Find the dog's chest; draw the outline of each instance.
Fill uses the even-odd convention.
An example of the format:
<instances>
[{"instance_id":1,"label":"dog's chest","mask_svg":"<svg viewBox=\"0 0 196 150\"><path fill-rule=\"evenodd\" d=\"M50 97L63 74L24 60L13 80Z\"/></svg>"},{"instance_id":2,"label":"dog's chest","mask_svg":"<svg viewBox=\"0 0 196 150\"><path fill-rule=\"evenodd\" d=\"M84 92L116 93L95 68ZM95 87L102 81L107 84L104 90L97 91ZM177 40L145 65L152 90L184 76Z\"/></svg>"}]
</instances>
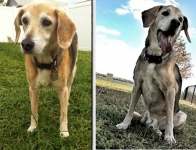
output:
<instances>
[{"instance_id":1,"label":"dog's chest","mask_svg":"<svg viewBox=\"0 0 196 150\"><path fill-rule=\"evenodd\" d=\"M36 81L36 82L38 86L41 85L45 86L49 86L51 82L51 70L43 70L39 71Z\"/></svg>"},{"instance_id":2,"label":"dog's chest","mask_svg":"<svg viewBox=\"0 0 196 150\"><path fill-rule=\"evenodd\" d=\"M150 89L150 91L154 88L153 83L154 85L153 81L154 83L155 69L155 64L149 64L146 68L145 72L144 70L143 79L143 84L142 85L145 90L145 91L149 91Z\"/></svg>"},{"instance_id":3,"label":"dog's chest","mask_svg":"<svg viewBox=\"0 0 196 150\"><path fill-rule=\"evenodd\" d=\"M155 71L155 68L156 64L152 63L153 64L149 64L146 69L145 77L149 78L153 76Z\"/></svg>"},{"instance_id":4,"label":"dog's chest","mask_svg":"<svg viewBox=\"0 0 196 150\"><path fill-rule=\"evenodd\" d=\"M142 92L144 97L147 101L151 101L157 99L156 95L160 95L156 93L159 93L161 91L160 86L161 84L159 82L159 78L155 69L156 65L157 64L151 63L153 64L149 64L146 68L146 69L143 73L143 77L142 81L143 79L142 86Z\"/></svg>"}]
</instances>

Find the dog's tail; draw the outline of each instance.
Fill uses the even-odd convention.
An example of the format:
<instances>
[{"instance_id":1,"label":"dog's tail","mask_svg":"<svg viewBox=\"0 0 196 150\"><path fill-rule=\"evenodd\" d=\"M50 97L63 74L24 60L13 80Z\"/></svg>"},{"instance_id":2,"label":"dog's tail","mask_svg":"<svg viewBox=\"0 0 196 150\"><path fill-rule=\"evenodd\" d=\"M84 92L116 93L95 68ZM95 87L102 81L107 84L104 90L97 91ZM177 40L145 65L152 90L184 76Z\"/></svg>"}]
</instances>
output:
<instances>
[{"instance_id":1,"label":"dog's tail","mask_svg":"<svg viewBox=\"0 0 196 150\"><path fill-rule=\"evenodd\" d=\"M135 111L134 110L133 116L138 117L142 117L142 115ZM124 108L128 113L128 107L127 109L125 105Z\"/></svg>"}]
</instances>

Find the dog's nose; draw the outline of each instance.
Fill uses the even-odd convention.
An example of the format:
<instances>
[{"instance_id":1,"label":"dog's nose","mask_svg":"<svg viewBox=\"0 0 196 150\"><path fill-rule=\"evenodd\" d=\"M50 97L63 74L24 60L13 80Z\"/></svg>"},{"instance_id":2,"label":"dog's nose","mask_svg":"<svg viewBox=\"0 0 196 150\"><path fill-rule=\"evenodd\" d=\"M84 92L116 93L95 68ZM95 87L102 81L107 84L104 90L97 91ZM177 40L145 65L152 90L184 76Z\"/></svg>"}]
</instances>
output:
<instances>
[{"instance_id":1,"label":"dog's nose","mask_svg":"<svg viewBox=\"0 0 196 150\"><path fill-rule=\"evenodd\" d=\"M172 19L171 22L171 24L172 28L176 29L177 28L180 26L180 22L176 19Z\"/></svg>"},{"instance_id":2,"label":"dog's nose","mask_svg":"<svg viewBox=\"0 0 196 150\"><path fill-rule=\"evenodd\" d=\"M24 50L28 52L31 50L32 50L32 49L34 46L34 42L29 38L25 38L22 42L21 44Z\"/></svg>"}]
</instances>

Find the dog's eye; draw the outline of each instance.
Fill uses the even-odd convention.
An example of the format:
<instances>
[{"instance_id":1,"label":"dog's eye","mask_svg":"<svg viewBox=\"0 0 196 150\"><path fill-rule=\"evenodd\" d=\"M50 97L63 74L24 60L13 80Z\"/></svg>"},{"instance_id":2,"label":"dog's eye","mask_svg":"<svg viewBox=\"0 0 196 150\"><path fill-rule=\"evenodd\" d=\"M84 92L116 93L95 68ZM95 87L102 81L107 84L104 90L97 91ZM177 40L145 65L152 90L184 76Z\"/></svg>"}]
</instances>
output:
<instances>
[{"instance_id":1,"label":"dog's eye","mask_svg":"<svg viewBox=\"0 0 196 150\"><path fill-rule=\"evenodd\" d=\"M183 20L182 16L181 18L180 16L179 21L182 22Z\"/></svg>"},{"instance_id":2,"label":"dog's eye","mask_svg":"<svg viewBox=\"0 0 196 150\"><path fill-rule=\"evenodd\" d=\"M44 19L42 23L44 26L50 26L52 22L50 20L46 19Z\"/></svg>"},{"instance_id":3,"label":"dog's eye","mask_svg":"<svg viewBox=\"0 0 196 150\"><path fill-rule=\"evenodd\" d=\"M169 12L167 11L165 11L163 12L162 13L163 16L168 16L169 14Z\"/></svg>"},{"instance_id":4,"label":"dog's eye","mask_svg":"<svg viewBox=\"0 0 196 150\"><path fill-rule=\"evenodd\" d=\"M27 25L28 23L28 19L26 17L22 19L23 24Z\"/></svg>"}]
</instances>

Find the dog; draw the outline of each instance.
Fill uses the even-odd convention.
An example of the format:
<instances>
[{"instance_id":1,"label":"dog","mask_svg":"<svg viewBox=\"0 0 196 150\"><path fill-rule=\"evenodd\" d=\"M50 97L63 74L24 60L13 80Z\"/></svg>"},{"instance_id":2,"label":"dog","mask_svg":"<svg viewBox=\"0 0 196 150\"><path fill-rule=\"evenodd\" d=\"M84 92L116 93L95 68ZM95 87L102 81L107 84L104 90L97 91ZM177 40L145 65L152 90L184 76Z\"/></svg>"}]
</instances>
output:
<instances>
[{"instance_id":1,"label":"dog","mask_svg":"<svg viewBox=\"0 0 196 150\"><path fill-rule=\"evenodd\" d=\"M59 6L53 2L48 0L38 1L38 0L30 3L20 9L16 17L14 22L16 34L15 43L17 43L21 32L20 27L22 25L24 32L24 37L21 42L20 47L22 52L25 56L25 64L27 80L29 84L29 90L31 106L31 121L30 126L27 131L32 132L36 129L38 121L38 109L39 87L42 86L49 86L54 88L58 92L58 96L60 101L60 134L63 138L69 136L68 127L68 120L67 116L68 110L68 102L71 90L71 86L76 72L77 52L78 46L78 42L76 30L76 26L63 10L61 10Z\"/></svg>"},{"instance_id":2,"label":"dog","mask_svg":"<svg viewBox=\"0 0 196 150\"><path fill-rule=\"evenodd\" d=\"M170 144L176 143L173 133L173 129L181 129L186 122L187 116L183 111L180 111L179 104L180 95L181 91L182 80L179 69L175 62L173 46L181 31L184 30L186 36L189 42L191 42L188 32L188 20L182 13L179 8L178 8L171 5L167 6L156 6L150 9L146 10L142 12L142 19L144 28L149 27L148 34L145 43L145 47L142 52L137 61L134 71L134 87L132 93L130 105L126 116L122 123L115 125L119 129L127 129L130 124L134 114L134 110L140 96L142 95L146 109L146 111L141 121L145 122L149 125L160 135L162 134L161 130L165 130L164 140Z\"/></svg>"}]
</instances>

